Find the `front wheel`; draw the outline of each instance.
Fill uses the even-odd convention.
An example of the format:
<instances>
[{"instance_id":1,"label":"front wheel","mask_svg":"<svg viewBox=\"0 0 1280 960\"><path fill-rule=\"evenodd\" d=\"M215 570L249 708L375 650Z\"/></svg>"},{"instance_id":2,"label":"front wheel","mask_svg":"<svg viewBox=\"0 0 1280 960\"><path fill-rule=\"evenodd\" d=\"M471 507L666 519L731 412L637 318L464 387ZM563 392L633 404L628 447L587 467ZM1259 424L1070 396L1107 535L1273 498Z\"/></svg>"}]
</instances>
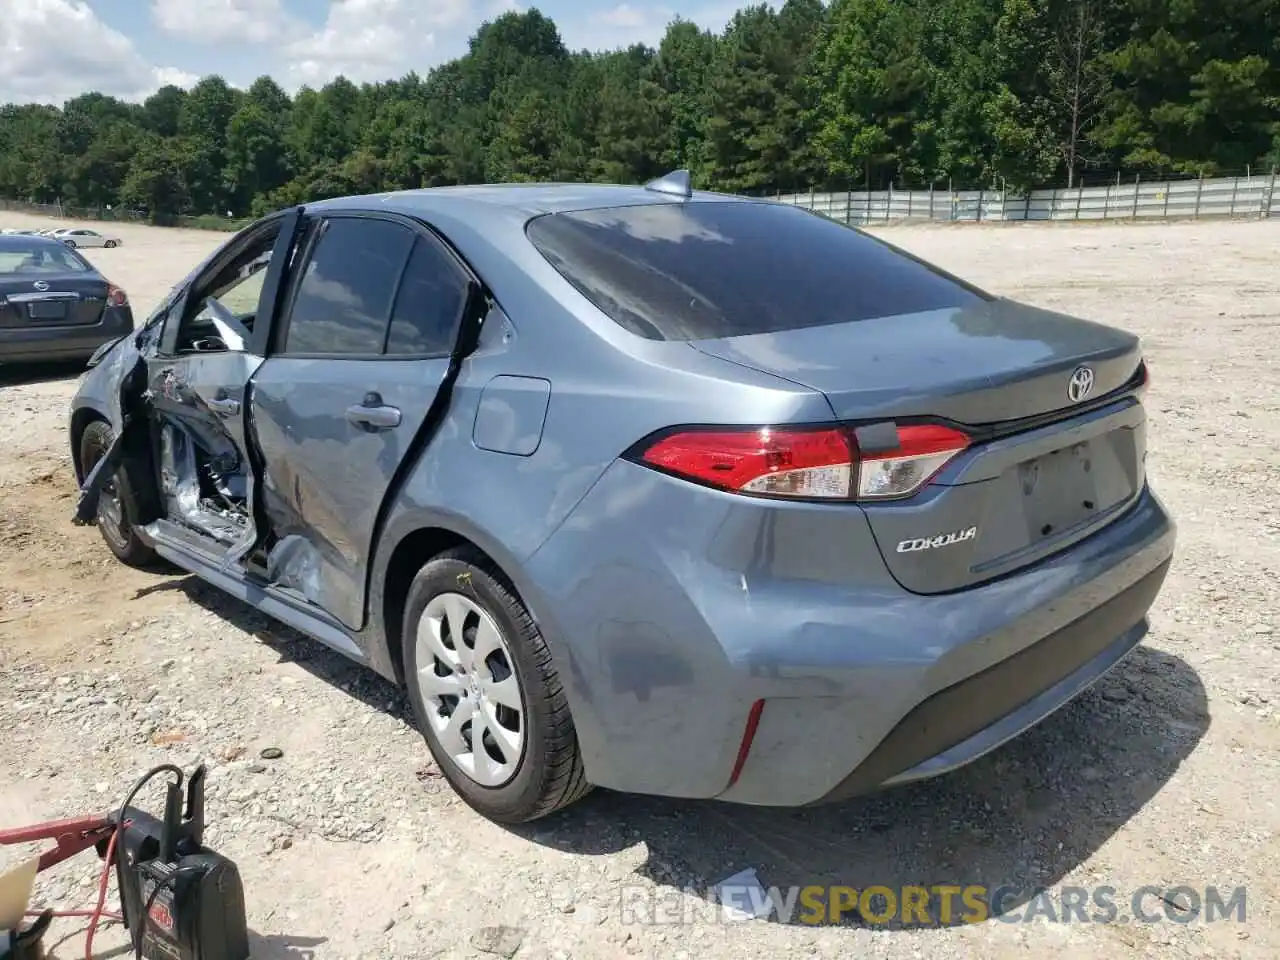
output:
<instances>
[{"instance_id":1,"label":"front wheel","mask_svg":"<svg viewBox=\"0 0 1280 960\"><path fill-rule=\"evenodd\" d=\"M113 240L108 240L104 242L104 248L115 248L117 245L117 241Z\"/></svg>"},{"instance_id":2,"label":"front wheel","mask_svg":"<svg viewBox=\"0 0 1280 960\"><path fill-rule=\"evenodd\" d=\"M77 247L76 241L68 239L64 241L65 244L73 249Z\"/></svg>"},{"instance_id":3,"label":"front wheel","mask_svg":"<svg viewBox=\"0 0 1280 960\"><path fill-rule=\"evenodd\" d=\"M131 566L144 567L153 564L157 558L153 550L142 541L134 528L139 512L137 500L126 470L119 467L101 490L97 513L97 526L108 547L119 560ZM85 429L80 439L80 460L82 475L86 477L111 446L114 434L109 424L101 420L90 423Z\"/></svg>"},{"instance_id":4,"label":"front wheel","mask_svg":"<svg viewBox=\"0 0 1280 960\"><path fill-rule=\"evenodd\" d=\"M417 720L436 763L456 792L479 813L499 823L520 823L540 818L574 802L591 790L585 778L573 722L563 688L540 630L510 584L477 550L460 548L431 560L417 573L408 593L403 630L406 682Z\"/></svg>"}]
</instances>

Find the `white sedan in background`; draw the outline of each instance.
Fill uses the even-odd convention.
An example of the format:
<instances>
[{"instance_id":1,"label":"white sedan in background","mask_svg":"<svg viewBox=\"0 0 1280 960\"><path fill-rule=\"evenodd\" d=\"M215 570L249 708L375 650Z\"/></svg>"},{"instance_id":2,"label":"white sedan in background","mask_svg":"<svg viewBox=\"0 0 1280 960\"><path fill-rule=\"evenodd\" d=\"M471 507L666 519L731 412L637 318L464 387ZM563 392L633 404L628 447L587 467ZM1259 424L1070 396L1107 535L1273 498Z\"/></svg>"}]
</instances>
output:
<instances>
[{"instance_id":1,"label":"white sedan in background","mask_svg":"<svg viewBox=\"0 0 1280 960\"><path fill-rule=\"evenodd\" d=\"M116 236L103 234L93 230L82 228L62 228L54 231L49 235L56 239L60 240L72 247L100 247L113 248L120 245L122 241Z\"/></svg>"}]
</instances>

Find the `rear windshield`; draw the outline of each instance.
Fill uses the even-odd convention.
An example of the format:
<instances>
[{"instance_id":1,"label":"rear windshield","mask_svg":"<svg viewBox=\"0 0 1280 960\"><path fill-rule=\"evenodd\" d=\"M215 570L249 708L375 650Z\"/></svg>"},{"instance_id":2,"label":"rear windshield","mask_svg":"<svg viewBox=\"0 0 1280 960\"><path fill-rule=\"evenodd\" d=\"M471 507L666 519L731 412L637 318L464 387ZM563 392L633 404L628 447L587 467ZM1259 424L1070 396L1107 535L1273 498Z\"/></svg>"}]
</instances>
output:
<instances>
[{"instance_id":1,"label":"rear windshield","mask_svg":"<svg viewBox=\"0 0 1280 960\"><path fill-rule=\"evenodd\" d=\"M657 204L544 215L529 222L527 233L533 243L558 271L615 322L636 334L654 340L699 340L774 332L930 310L962 307L987 298L982 292L863 233L802 209L771 203L726 201Z\"/></svg>"},{"instance_id":2,"label":"rear windshield","mask_svg":"<svg viewBox=\"0 0 1280 960\"><path fill-rule=\"evenodd\" d=\"M92 269L88 263L67 247L56 243L37 242L24 244L7 242L0 245L0 275L25 275L71 273L83 273Z\"/></svg>"}]
</instances>

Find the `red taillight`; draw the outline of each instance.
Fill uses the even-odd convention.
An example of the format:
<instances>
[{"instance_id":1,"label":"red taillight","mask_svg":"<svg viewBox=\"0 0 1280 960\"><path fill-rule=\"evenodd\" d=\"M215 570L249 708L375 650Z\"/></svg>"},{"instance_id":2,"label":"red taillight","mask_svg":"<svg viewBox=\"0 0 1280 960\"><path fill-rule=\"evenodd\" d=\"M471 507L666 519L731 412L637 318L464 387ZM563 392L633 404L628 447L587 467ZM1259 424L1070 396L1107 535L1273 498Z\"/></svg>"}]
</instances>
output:
<instances>
[{"instance_id":1,"label":"red taillight","mask_svg":"<svg viewBox=\"0 0 1280 960\"><path fill-rule=\"evenodd\" d=\"M126 291L121 288L109 283L107 293L107 300L110 306L122 307L128 304L128 299Z\"/></svg>"},{"instance_id":2,"label":"red taillight","mask_svg":"<svg viewBox=\"0 0 1280 960\"><path fill-rule=\"evenodd\" d=\"M896 426L897 447L859 454L853 431L842 428L766 428L735 430L690 430L664 436L642 451L642 462L687 479L728 491L785 497L829 499L886 499L910 496L926 484L948 461L968 446L969 438L959 430L928 424Z\"/></svg>"},{"instance_id":3,"label":"red taillight","mask_svg":"<svg viewBox=\"0 0 1280 960\"><path fill-rule=\"evenodd\" d=\"M794 429L762 428L742 431L694 431L677 433L659 440L643 453L645 462L678 475L726 490L805 497L848 497L851 485L852 451L846 434L838 429Z\"/></svg>"}]
</instances>

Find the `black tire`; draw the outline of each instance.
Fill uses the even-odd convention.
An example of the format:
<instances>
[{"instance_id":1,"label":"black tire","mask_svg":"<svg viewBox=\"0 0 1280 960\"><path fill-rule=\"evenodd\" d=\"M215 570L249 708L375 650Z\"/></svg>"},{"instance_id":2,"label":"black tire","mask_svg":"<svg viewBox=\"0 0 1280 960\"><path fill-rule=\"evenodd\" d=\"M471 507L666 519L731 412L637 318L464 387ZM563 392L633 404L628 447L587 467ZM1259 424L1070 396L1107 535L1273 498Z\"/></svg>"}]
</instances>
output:
<instances>
[{"instance_id":1,"label":"black tire","mask_svg":"<svg viewBox=\"0 0 1280 960\"><path fill-rule=\"evenodd\" d=\"M97 521L98 529L111 552L123 563L137 567L147 567L155 564L158 558L154 551L141 540L134 527L140 513L136 495L126 470L118 468L101 492ZM107 451L114 439L112 428L105 421L95 420L86 427L80 439L80 461L83 477L87 475ZM110 509L113 502L118 505L118 511Z\"/></svg>"},{"instance_id":2,"label":"black tire","mask_svg":"<svg viewBox=\"0 0 1280 960\"><path fill-rule=\"evenodd\" d=\"M575 728L561 682L542 634L510 583L477 549L461 547L434 558L419 571L409 588L403 624L404 661L407 687L417 721L439 769L462 799L483 816L500 823L517 824L544 817L582 798L591 790L584 773ZM420 687L417 635L419 621L429 602L443 593L461 593L494 620L503 637L523 697L524 748L516 771L506 783L495 787L483 786L464 772L441 745L427 714L435 708L424 696Z\"/></svg>"},{"instance_id":3,"label":"black tire","mask_svg":"<svg viewBox=\"0 0 1280 960\"><path fill-rule=\"evenodd\" d=\"M114 248L117 246L117 242L114 240L108 240L104 242L104 248Z\"/></svg>"},{"instance_id":4,"label":"black tire","mask_svg":"<svg viewBox=\"0 0 1280 960\"><path fill-rule=\"evenodd\" d=\"M77 247L76 241L68 239L63 242L73 249Z\"/></svg>"}]
</instances>

